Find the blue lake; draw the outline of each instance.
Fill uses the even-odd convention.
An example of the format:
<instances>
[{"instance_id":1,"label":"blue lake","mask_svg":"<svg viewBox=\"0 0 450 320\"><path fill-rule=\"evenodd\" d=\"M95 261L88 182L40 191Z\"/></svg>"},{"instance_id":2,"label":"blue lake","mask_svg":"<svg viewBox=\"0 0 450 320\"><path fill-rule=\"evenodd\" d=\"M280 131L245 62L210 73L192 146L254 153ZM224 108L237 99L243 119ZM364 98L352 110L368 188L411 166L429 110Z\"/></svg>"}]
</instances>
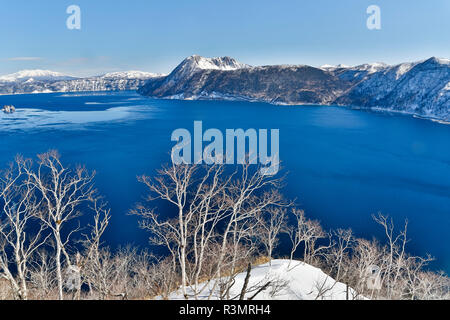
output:
<instances>
[{"instance_id":1,"label":"blue lake","mask_svg":"<svg viewBox=\"0 0 450 320\"><path fill-rule=\"evenodd\" d=\"M430 253L438 259L431 267L450 271L450 126L407 116L362 111L339 107L309 106L276 106L262 103L156 100L142 97L132 92L116 93L78 94L45 94L0 96L0 105L13 104L19 110L13 115L0 114L0 162L3 168L18 153L31 157L51 149L59 150L65 163L82 164L97 171L96 186L109 202L112 209L113 219L104 240L113 247L123 244L147 245L147 234L138 228L136 217L127 215L128 210L145 195L145 188L137 182L136 176L142 174L154 175L161 164L169 161L169 153L173 145L170 139L171 132L178 128L193 129L193 120L202 120L204 129L251 128L280 128L280 157L288 176L284 194L296 200L309 217L319 219L326 228L352 228L358 236L382 237L382 230L372 221L371 213L383 212L393 217L399 227L407 217L409 221L410 252L421 254Z\"/></svg>"}]
</instances>

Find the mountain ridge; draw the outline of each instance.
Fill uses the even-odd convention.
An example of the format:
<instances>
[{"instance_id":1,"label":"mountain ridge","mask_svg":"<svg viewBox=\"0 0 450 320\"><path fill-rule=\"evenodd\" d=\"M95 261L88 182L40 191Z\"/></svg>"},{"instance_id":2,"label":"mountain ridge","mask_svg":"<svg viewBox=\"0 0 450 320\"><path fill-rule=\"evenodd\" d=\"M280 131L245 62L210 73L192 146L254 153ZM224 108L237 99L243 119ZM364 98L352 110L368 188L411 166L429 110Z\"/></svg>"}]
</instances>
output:
<instances>
[{"instance_id":1,"label":"mountain ridge","mask_svg":"<svg viewBox=\"0 0 450 320\"><path fill-rule=\"evenodd\" d=\"M232 58L226 57L219 58L233 59L233 64L237 67L224 70L216 67L206 68L185 68L187 59L199 59L197 55L183 60L169 75L148 80L138 91L141 95L167 99L184 99L188 100L205 99L238 100L257 101L290 105L305 104L342 105L407 113L444 120L450 120L450 60L434 57L416 62L411 62L389 65L382 63L370 63L354 66L335 66L315 67L304 65L249 66L238 62Z\"/></svg>"},{"instance_id":2,"label":"mountain ridge","mask_svg":"<svg viewBox=\"0 0 450 320\"><path fill-rule=\"evenodd\" d=\"M112 72L101 75L86 77L75 77L63 74L55 71L35 69L36 70L22 70L11 74L0 76L0 94L50 93L52 92L109 91L136 90L143 85L148 79L160 77L165 75L140 71L132 71Z\"/></svg>"},{"instance_id":3,"label":"mountain ridge","mask_svg":"<svg viewBox=\"0 0 450 320\"><path fill-rule=\"evenodd\" d=\"M62 73L48 70L36 69L24 69L26 70L21 70L17 72L1 76L0 77L0 82L11 82L20 81L24 82L30 80L30 79L37 80L50 81L75 79L78 77L73 77Z\"/></svg>"}]
</instances>

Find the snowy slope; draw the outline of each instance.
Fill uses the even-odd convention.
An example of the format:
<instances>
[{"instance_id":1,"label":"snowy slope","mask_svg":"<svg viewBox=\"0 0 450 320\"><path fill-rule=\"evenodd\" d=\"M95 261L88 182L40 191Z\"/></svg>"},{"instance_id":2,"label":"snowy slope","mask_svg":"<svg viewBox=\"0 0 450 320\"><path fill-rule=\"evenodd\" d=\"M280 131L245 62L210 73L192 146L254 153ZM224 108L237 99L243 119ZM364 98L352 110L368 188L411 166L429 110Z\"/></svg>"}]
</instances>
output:
<instances>
[{"instance_id":1,"label":"snowy slope","mask_svg":"<svg viewBox=\"0 0 450 320\"><path fill-rule=\"evenodd\" d=\"M391 66L369 75L350 89L347 93L337 99L335 103L342 104L347 104L365 107L413 114L426 117L430 117L445 120L450 120L450 92L449 88L450 78L450 60L433 57L429 59L415 63L407 63Z\"/></svg>"},{"instance_id":2,"label":"snowy slope","mask_svg":"<svg viewBox=\"0 0 450 320\"><path fill-rule=\"evenodd\" d=\"M377 63L369 63L356 66L352 67L348 67L338 66L334 68L326 68L324 69L337 76L342 80L351 82L355 82L367 79L370 75L387 69L390 67L386 64L382 63L375 62Z\"/></svg>"},{"instance_id":3,"label":"snowy slope","mask_svg":"<svg viewBox=\"0 0 450 320\"><path fill-rule=\"evenodd\" d=\"M274 284L256 296L254 300L346 300L346 285L342 283L337 282L326 274L320 269L299 261L281 260L272 260L272 265L266 264L256 266L252 268L251 275L248 286L249 291L246 295L245 300L255 294L257 290L256 288L270 281ZM230 291L230 298L234 298L239 296L246 276L246 271L237 275L235 283ZM213 285L211 282L208 287L197 299L207 299ZM169 299L184 299L180 290L171 294ZM349 287L349 299L353 299L356 295L355 291ZM286 284L285 288L276 289L282 284ZM213 294L212 299L217 299L217 294ZM192 289L187 293L192 296ZM319 295L319 291L324 292L323 295Z\"/></svg>"}]
</instances>

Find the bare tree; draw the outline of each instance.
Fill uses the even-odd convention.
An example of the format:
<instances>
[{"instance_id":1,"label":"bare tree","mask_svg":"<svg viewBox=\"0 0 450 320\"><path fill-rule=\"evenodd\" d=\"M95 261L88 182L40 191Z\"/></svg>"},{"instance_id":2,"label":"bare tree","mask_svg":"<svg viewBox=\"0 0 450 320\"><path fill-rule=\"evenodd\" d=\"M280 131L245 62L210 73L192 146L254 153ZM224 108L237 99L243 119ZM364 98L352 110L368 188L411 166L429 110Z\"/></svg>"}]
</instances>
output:
<instances>
[{"instance_id":1,"label":"bare tree","mask_svg":"<svg viewBox=\"0 0 450 320\"><path fill-rule=\"evenodd\" d=\"M292 261L295 253L301 244L303 247L303 259L306 263L313 264L317 261L318 257L331 247L331 243L330 234L324 231L320 224L320 222L316 220L311 220L306 218L303 210L294 209L293 214L295 218L295 224L287 231L291 240L292 246L290 260ZM318 243L323 240L328 239L327 245Z\"/></svg>"},{"instance_id":2,"label":"bare tree","mask_svg":"<svg viewBox=\"0 0 450 320\"><path fill-rule=\"evenodd\" d=\"M242 165L236 172L236 179L230 181L225 200L229 207L229 212L223 233L221 233L221 247L218 255L216 276L220 278L222 275L222 269L224 266L224 259L230 242L236 253L243 239L248 239L254 235L256 224L250 223L257 215L271 207L286 207L292 205L288 202L286 202L278 190L281 186L281 178L260 175L258 168L253 172L250 165ZM236 273L236 264L237 260L233 258L231 264L231 275ZM215 285L211 291L214 293ZM237 257L235 253L232 257Z\"/></svg>"},{"instance_id":3,"label":"bare tree","mask_svg":"<svg viewBox=\"0 0 450 320\"><path fill-rule=\"evenodd\" d=\"M276 247L278 245L279 235L282 231L285 231L287 227L286 220L286 208L275 207L271 207L257 216L258 221L257 234L266 251L266 253L269 259L269 264L271 265L273 251Z\"/></svg>"},{"instance_id":4,"label":"bare tree","mask_svg":"<svg viewBox=\"0 0 450 320\"><path fill-rule=\"evenodd\" d=\"M331 233L333 237L330 245L322 255L321 267L327 272L327 276L321 283L320 281L316 283L317 294L316 299L323 299L327 293L332 292L332 291L338 283L343 281L348 283L348 276L351 272L351 254L355 244L355 241L351 230L337 229L336 231L332 231ZM349 299L349 293L350 293L348 284L347 285L347 299Z\"/></svg>"},{"instance_id":5,"label":"bare tree","mask_svg":"<svg viewBox=\"0 0 450 320\"><path fill-rule=\"evenodd\" d=\"M376 240L356 239L354 247L352 249L351 259L342 261L348 264L342 268L348 270L346 278L344 278L345 282L360 294L369 293L369 296L373 297L379 293L374 291L375 290L368 291L367 285L369 278L371 275L369 272L372 266L380 266L382 262L384 254L384 249Z\"/></svg>"},{"instance_id":6,"label":"bare tree","mask_svg":"<svg viewBox=\"0 0 450 320\"><path fill-rule=\"evenodd\" d=\"M417 299L420 295L421 289L425 283L427 277L423 277L428 273L424 271L429 262L435 260L429 255L423 257L411 255L406 252L406 247L408 240L407 235L408 221L406 220L402 229L397 232L394 225L393 219L380 213L372 218L380 225L381 225L385 233L386 239L386 244L384 248L381 264L381 278L383 285L383 293L385 298L390 299ZM432 284L437 286L431 290L439 293L439 280Z\"/></svg>"},{"instance_id":7,"label":"bare tree","mask_svg":"<svg viewBox=\"0 0 450 320\"><path fill-rule=\"evenodd\" d=\"M249 244L255 239L256 217L263 211L271 207L285 205L281 195L275 190L269 191L270 188L278 185L279 181L273 178L260 175L258 169L252 172L249 165L244 165L232 172L225 172L223 165L206 166L194 165L177 165L173 164L158 171L158 176L152 179L146 176L140 177L140 181L147 185L150 190L149 200L161 199L167 201L175 207L177 211L176 217L162 220L155 211L140 204L132 213L145 217L140 226L152 232L151 241L155 244L163 245L167 247L172 256L176 258L181 271L181 286L183 294L187 299L187 286L192 284L195 298L206 286L199 287L199 279L205 270L206 255L211 246L217 247L215 269L211 274L212 278L221 277L223 268L227 268L230 274L234 274L238 258L242 258L242 244ZM254 245L248 245L247 256L256 249ZM232 257L227 267L226 257Z\"/></svg>"},{"instance_id":8,"label":"bare tree","mask_svg":"<svg viewBox=\"0 0 450 320\"><path fill-rule=\"evenodd\" d=\"M168 299L170 294L177 289L176 284L179 276L173 271L173 263L170 258L157 257L145 250L136 256L136 258L131 268L130 274L133 274L132 280L133 288L133 294L129 297L140 299L144 298L149 299L159 296L163 299Z\"/></svg>"},{"instance_id":9,"label":"bare tree","mask_svg":"<svg viewBox=\"0 0 450 320\"><path fill-rule=\"evenodd\" d=\"M227 215L223 201L226 183L222 180L223 166L177 165L173 164L158 171L158 176L153 179L143 175L138 179L150 189L149 201L160 199L167 201L178 209L176 218L161 220L156 212L139 204L132 212L146 218L140 223L141 227L150 231L152 235L150 239L153 244L166 246L173 258L177 260L181 270L181 283L183 294L187 298L186 290L188 283L188 254L193 255L193 262L190 267L194 278L194 282L198 287L198 280L202 272L205 255L209 245L213 242L216 225Z\"/></svg>"},{"instance_id":10,"label":"bare tree","mask_svg":"<svg viewBox=\"0 0 450 320\"><path fill-rule=\"evenodd\" d=\"M88 172L84 167L78 166L73 170L64 166L60 160L59 154L55 151L50 151L46 153L38 155L38 166L35 171L30 168L26 168L26 172L28 176L28 184L38 191L38 195L42 200L42 204L39 216L43 224L51 230L55 245L55 252L56 268L58 283L58 293L59 299L63 299L63 278L62 265L64 261L70 268L72 265L67 248L73 234L81 229L79 227L63 232L63 228L70 221L81 215L80 208L95 198L95 191L92 183L95 173Z\"/></svg>"},{"instance_id":11,"label":"bare tree","mask_svg":"<svg viewBox=\"0 0 450 320\"><path fill-rule=\"evenodd\" d=\"M194 182L195 176L198 166L194 165L177 165L173 164L165 167L158 171L158 176L153 179L146 176L139 177L139 181L145 184L150 189L150 194L148 200L162 199L175 206L178 212L176 218L160 222L158 215L153 210L149 210L140 204L132 213L144 216L145 220L140 226L153 232L152 241L156 244L165 244L171 253L177 257L181 270L182 291L184 296L187 297L187 291L186 254L189 236L189 225L193 218L194 212L189 209L189 201L192 194L190 189Z\"/></svg>"},{"instance_id":12,"label":"bare tree","mask_svg":"<svg viewBox=\"0 0 450 320\"><path fill-rule=\"evenodd\" d=\"M77 264L76 268L80 275L80 280L86 282L91 292L93 288L92 277L96 272L96 268L100 266L101 262L101 238L105 231L110 221L111 216L110 214L110 210L107 206L106 202L102 201L100 197L94 198L90 207L94 213L93 220L93 224L89 225L90 229L90 233L82 235L84 238L80 241L84 248L83 255L78 254ZM78 299L81 289L81 281L79 282L80 287L76 288Z\"/></svg>"},{"instance_id":13,"label":"bare tree","mask_svg":"<svg viewBox=\"0 0 450 320\"><path fill-rule=\"evenodd\" d=\"M90 297L101 300L114 299L127 299L134 294L135 282L132 277L133 269L138 259L137 249L130 247L120 248L114 254L110 249L106 247L99 249L98 254L95 260L90 260L82 269L84 281L88 283L90 289L89 293Z\"/></svg>"},{"instance_id":14,"label":"bare tree","mask_svg":"<svg viewBox=\"0 0 450 320\"><path fill-rule=\"evenodd\" d=\"M417 299L424 300L450 300L450 280L444 273L440 272L421 271L419 272L412 272L410 277L408 277L409 291L409 296L412 301Z\"/></svg>"},{"instance_id":15,"label":"bare tree","mask_svg":"<svg viewBox=\"0 0 450 320\"><path fill-rule=\"evenodd\" d=\"M331 247L325 255L325 259L327 260L327 265L330 266L329 273L333 276L336 281L341 281L346 278L347 274L349 271L348 269L350 256L355 244L355 240L351 229L338 229L332 232L333 236L333 243Z\"/></svg>"},{"instance_id":16,"label":"bare tree","mask_svg":"<svg viewBox=\"0 0 450 320\"><path fill-rule=\"evenodd\" d=\"M45 226L36 223L36 217L39 213L40 207L40 201L35 194L35 187L28 183L27 176L23 173L31 166L31 162L18 156L13 164L10 165L9 169L3 172L0 177L0 201L1 205L0 220L0 250L2 253L0 256L0 277L6 278L10 283L16 298L26 300L28 297L28 290L27 281L29 262L30 258L37 249L43 245L47 238L44 234ZM14 268L17 275L18 282L10 270L10 263L14 264ZM7 251L12 251L12 259L8 258ZM36 230L33 234L30 230Z\"/></svg>"},{"instance_id":17,"label":"bare tree","mask_svg":"<svg viewBox=\"0 0 450 320\"><path fill-rule=\"evenodd\" d=\"M294 225L289 225L286 229L286 233L288 233L291 243L290 261L289 263L289 267L294 258L295 253L300 245L304 240L303 235L301 231L306 221L305 215L303 210L299 210L294 208L292 211L292 215L294 216L295 220Z\"/></svg>"},{"instance_id":18,"label":"bare tree","mask_svg":"<svg viewBox=\"0 0 450 320\"><path fill-rule=\"evenodd\" d=\"M36 252L31 260L30 264L29 273L29 282L32 289L33 299L43 300L48 299L53 299L57 298L57 288L56 265L54 259L54 255L51 254L44 249L40 249L40 250Z\"/></svg>"}]
</instances>

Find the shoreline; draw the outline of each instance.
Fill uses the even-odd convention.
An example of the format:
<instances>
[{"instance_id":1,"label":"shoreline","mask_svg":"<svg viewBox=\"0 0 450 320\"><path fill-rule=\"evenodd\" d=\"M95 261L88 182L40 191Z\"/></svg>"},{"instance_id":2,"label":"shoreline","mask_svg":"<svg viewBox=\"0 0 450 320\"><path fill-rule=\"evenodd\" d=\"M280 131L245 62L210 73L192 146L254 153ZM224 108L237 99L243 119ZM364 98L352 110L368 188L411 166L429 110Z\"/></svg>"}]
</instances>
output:
<instances>
[{"instance_id":1,"label":"shoreline","mask_svg":"<svg viewBox=\"0 0 450 320\"><path fill-rule=\"evenodd\" d=\"M450 125L450 120L438 118L433 116L427 116L416 113L398 110L389 109L378 107L364 107L353 105L326 104L308 103L293 103L273 102L264 100L245 97L230 96L224 95L219 95L216 97L200 96L185 98L181 95L170 96L166 97L160 97L146 96L141 94L137 91L129 90L102 90L98 91L55 91L41 92L19 93L0 93L0 96L14 96L27 95L50 94L62 93L69 94L77 94L84 93L82 94L109 93L132 92L144 98L147 98L159 100L169 100L192 101L217 101L238 102L261 103L265 103L276 106L311 106L334 107L349 108L347 109L369 111L380 113L390 113L410 116L417 119L431 121L439 124Z\"/></svg>"}]
</instances>

